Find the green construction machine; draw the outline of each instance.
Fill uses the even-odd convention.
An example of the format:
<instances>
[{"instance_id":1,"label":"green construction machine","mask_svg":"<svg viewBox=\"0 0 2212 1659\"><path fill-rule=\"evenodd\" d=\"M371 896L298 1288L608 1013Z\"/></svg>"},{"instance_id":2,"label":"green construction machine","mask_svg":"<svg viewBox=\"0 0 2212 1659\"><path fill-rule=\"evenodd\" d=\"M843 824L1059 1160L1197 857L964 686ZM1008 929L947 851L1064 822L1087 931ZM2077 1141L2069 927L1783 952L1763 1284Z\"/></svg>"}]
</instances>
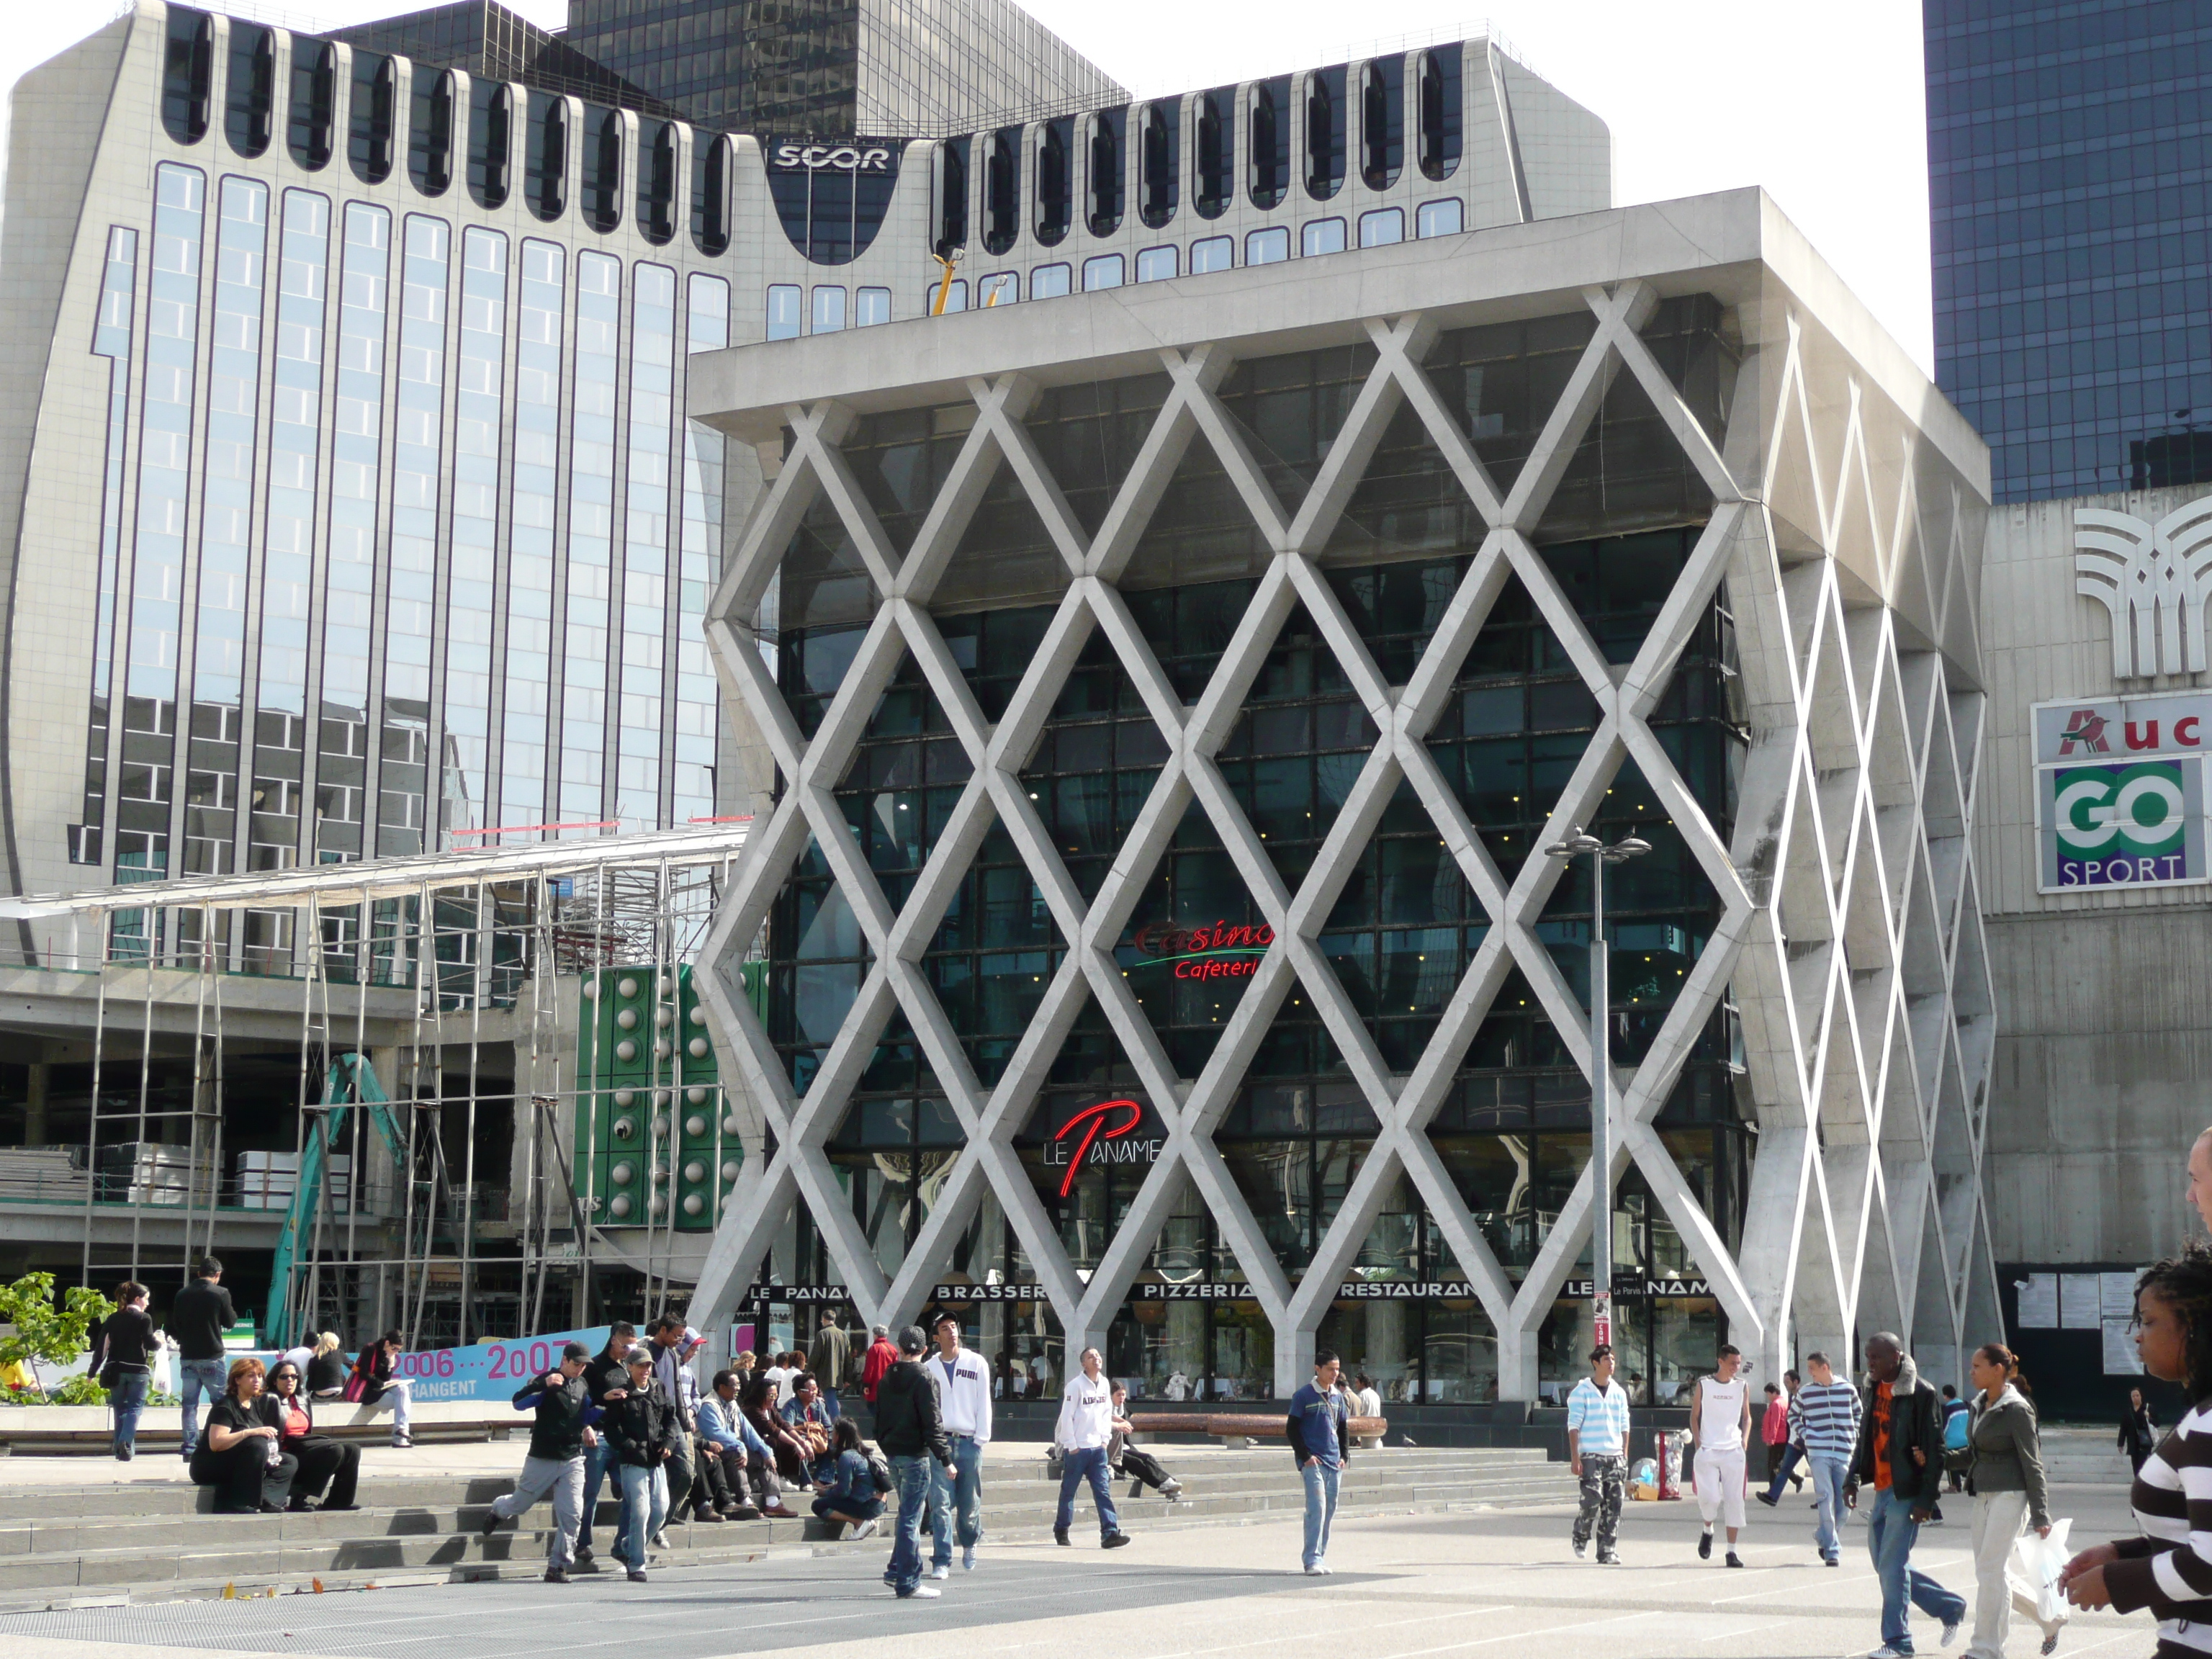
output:
<instances>
[{"instance_id":1,"label":"green construction machine","mask_svg":"<svg viewBox=\"0 0 2212 1659\"><path fill-rule=\"evenodd\" d=\"M321 1107L311 1109L314 1116L301 1153L296 1185L275 1254L268 1307L260 1333L264 1342L273 1346L287 1346L296 1336L289 1327L297 1316L293 1305L295 1267L302 1243L315 1223L331 1147L343 1145L350 1112L363 1110L373 1130L382 1139L396 1165L404 1167L406 1138L392 1109L391 1103L366 1055L349 1052L335 1055L328 1071ZM360 1204L362 1170L349 1172L349 1203Z\"/></svg>"}]
</instances>

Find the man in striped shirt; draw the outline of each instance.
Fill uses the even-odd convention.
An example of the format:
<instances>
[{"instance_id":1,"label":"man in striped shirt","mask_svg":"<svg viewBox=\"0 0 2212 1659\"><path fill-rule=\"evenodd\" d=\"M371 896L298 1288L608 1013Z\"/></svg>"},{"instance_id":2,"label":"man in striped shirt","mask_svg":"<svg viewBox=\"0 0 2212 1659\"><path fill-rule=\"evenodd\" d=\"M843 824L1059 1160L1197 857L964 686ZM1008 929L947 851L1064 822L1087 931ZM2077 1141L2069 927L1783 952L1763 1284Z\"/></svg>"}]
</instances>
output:
<instances>
[{"instance_id":1,"label":"man in striped shirt","mask_svg":"<svg viewBox=\"0 0 2212 1659\"><path fill-rule=\"evenodd\" d=\"M1620 1565L1615 1544L1625 1495L1626 1456L1630 1424L1627 1393L1612 1379L1615 1364L1611 1345L1601 1343L1590 1353L1591 1376L1577 1382L1568 1400L1568 1438L1571 1468L1580 1482L1580 1506L1571 1539L1577 1559L1583 1557L1595 1525L1601 1565Z\"/></svg>"},{"instance_id":2,"label":"man in striped shirt","mask_svg":"<svg viewBox=\"0 0 2212 1659\"><path fill-rule=\"evenodd\" d=\"M1826 1566L1839 1565L1839 1529L1843 1511L1843 1495L1860 1424L1861 1403L1856 1389L1835 1376L1826 1355L1816 1351L1806 1356L1810 1381L1800 1387L1792 1405L1802 1425L1802 1443L1811 1467L1819 1513L1815 1542Z\"/></svg>"}]
</instances>

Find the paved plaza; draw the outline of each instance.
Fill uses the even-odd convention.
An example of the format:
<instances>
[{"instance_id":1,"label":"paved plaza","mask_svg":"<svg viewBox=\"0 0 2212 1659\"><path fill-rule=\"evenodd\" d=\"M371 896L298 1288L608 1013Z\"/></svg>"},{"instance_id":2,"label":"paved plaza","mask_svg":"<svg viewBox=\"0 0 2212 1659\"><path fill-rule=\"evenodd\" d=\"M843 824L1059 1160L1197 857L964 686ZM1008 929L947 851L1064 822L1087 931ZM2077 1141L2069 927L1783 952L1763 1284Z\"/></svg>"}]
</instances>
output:
<instances>
[{"instance_id":1,"label":"paved plaza","mask_svg":"<svg viewBox=\"0 0 2212 1659\"><path fill-rule=\"evenodd\" d=\"M657 1651L688 1656L787 1652L890 1658L937 1632L960 1631L962 1659L988 1654L1136 1656L1136 1659L1225 1659L1278 1650L1384 1659L1483 1653L1604 1655L1605 1659L1758 1659L1862 1654L1878 1644L1876 1586L1855 1523L1842 1569L1821 1569L1809 1545L1810 1513L1794 1498L1778 1512L1754 1510L1740 1572L1696 1561L1692 1504L1632 1505L1622 1533L1623 1568L1606 1571L1571 1558L1566 1508L1361 1518L1340 1528L1326 1579L1297 1572L1298 1526L1281 1521L1155 1531L1115 1555L1040 1544L986 1547L981 1571L956 1575L938 1602L896 1602L881 1587L879 1546L793 1553L755 1565L657 1571L647 1586L586 1578L563 1589L528 1583L434 1587L247 1601L155 1604L0 1618L0 1650L13 1659L114 1659L122 1649L138 1655L283 1652L396 1659L438 1650L485 1659L611 1655L648 1639ZM2148 1619L2085 1615L2067 1627L2060 1654L2145 1659L2155 1644ZM1949 1524L1926 1531L1917 1565L1970 1595L1966 1498L1952 1498ZM2107 1487L2057 1487L2054 1504L2087 1540L2126 1528L2121 1494ZM1937 1626L1916 1616L1914 1637L1922 1654L1937 1653ZM2035 1632L2015 1628L2008 1656L2034 1654Z\"/></svg>"}]
</instances>

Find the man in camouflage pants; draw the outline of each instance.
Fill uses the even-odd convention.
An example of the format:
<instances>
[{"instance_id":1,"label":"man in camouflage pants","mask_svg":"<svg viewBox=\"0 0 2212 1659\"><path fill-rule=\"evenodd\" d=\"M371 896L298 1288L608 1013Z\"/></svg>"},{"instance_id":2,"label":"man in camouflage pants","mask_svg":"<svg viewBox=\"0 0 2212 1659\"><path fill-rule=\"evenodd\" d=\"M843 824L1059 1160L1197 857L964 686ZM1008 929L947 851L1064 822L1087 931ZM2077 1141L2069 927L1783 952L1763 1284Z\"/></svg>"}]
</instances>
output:
<instances>
[{"instance_id":1,"label":"man in camouflage pants","mask_svg":"<svg viewBox=\"0 0 2212 1659\"><path fill-rule=\"evenodd\" d=\"M1592 1376L1577 1383L1568 1400L1568 1439L1571 1467L1580 1482L1580 1504L1571 1538L1577 1558L1584 1558L1593 1529L1596 1534L1601 1565L1619 1565L1616 1543L1626 1487L1626 1461L1630 1420L1626 1391L1613 1380L1614 1363L1611 1345L1600 1343L1590 1353Z\"/></svg>"}]
</instances>

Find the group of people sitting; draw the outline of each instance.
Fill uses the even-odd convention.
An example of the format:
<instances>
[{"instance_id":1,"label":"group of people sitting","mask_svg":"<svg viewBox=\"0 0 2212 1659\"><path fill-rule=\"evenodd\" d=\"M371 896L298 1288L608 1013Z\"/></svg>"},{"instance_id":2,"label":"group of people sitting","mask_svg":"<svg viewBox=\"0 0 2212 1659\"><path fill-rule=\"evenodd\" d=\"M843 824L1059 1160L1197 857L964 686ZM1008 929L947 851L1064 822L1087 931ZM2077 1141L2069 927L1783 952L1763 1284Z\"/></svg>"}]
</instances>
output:
<instances>
[{"instance_id":1,"label":"group of people sitting","mask_svg":"<svg viewBox=\"0 0 2212 1659\"><path fill-rule=\"evenodd\" d=\"M270 1369L251 1356L232 1361L223 1395L210 1407L203 1434L191 1455L190 1471L193 1482L216 1488L216 1512L228 1514L355 1510L360 1459L359 1449L318 1432L302 1369L288 1354Z\"/></svg>"}]
</instances>

